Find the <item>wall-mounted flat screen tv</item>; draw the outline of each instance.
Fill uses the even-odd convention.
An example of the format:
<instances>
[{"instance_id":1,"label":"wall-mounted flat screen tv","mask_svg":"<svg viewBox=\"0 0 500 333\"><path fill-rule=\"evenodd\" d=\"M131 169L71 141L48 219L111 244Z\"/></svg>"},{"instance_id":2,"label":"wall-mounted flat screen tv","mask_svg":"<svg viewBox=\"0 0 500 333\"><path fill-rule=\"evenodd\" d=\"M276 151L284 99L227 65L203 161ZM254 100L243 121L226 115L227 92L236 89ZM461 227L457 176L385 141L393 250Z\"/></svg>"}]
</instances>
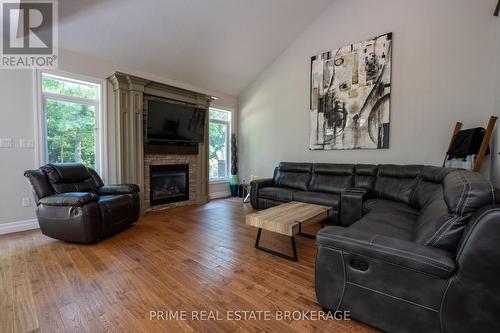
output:
<instances>
[{"instance_id":1,"label":"wall-mounted flat screen tv","mask_svg":"<svg viewBox=\"0 0 500 333\"><path fill-rule=\"evenodd\" d=\"M147 125L146 142L151 143L171 143L169 142L201 143L204 141L205 116L205 109L197 108L196 106L175 101L158 99L154 98L149 98L147 104Z\"/></svg>"}]
</instances>

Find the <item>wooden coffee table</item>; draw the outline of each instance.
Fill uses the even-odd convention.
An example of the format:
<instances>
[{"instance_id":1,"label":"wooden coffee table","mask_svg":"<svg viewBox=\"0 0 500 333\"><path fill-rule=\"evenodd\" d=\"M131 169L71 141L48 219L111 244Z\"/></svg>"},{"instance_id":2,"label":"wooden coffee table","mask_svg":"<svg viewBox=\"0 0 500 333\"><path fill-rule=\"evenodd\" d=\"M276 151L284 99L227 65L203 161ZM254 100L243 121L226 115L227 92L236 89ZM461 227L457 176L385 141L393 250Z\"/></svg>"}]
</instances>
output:
<instances>
[{"instance_id":1,"label":"wooden coffee table","mask_svg":"<svg viewBox=\"0 0 500 333\"><path fill-rule=\"evenodd\" d=\"M255 246L258 249L289 260L298 261L294 235L299 235L315 239L314 235L302 233L302 227L306 225L321 222L328 217L332 209L331 207L313 204L298 202L291 202L250 214L246 216L246 224L258 228L257 236ZM259 245L262 229L291 237L291 242L293 255L290 256Z\"/></svg>"}]
</instances>

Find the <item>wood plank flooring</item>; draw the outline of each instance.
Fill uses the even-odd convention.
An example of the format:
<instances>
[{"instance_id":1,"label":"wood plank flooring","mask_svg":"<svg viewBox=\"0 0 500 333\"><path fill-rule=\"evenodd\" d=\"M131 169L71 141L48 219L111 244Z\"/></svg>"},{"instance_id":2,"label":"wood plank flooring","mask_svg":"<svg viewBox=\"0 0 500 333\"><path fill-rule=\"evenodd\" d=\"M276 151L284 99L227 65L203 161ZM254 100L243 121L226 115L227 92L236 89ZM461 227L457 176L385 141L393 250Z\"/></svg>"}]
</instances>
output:
<instances>
[{"instance_id":1,"label":"wood plank flooring","mask_svg":"<svg viewBox=\"0 0 500 333\"><path fill-rule=\"evenodd\" d=\"M247 310L266 311L318 311L314 289L314 269L315 241L307 238L296 237L299 262L294 263L253 248L257 229L245 225L245 215L253 211L249 204L242 204L240 199L222 199L205 205L184 207L147 214L134 226L119 234L95 244L83 245L65 243L45 237L37 230L0 236L0 332L250 332L377 332L366 325L352 321L313 320L197 320L191 317L193 310L201 316L203 309L208 316L218 314L225 319L229 311ZM263 232L262 245L281 251L289 251L290 242L287 237ZM187 320L150 320L150 310L185 312ZM305 231L314 231L314 226Z\"/></svg>"}]
</instances>

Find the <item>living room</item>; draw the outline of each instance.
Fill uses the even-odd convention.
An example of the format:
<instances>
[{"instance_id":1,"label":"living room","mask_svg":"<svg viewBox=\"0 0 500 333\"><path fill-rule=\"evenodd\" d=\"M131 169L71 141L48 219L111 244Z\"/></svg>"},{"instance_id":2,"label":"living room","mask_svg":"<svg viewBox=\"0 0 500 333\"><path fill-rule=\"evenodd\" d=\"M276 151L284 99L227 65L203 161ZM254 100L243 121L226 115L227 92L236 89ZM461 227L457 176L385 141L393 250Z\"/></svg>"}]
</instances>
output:
<instances>
[{"instance_id":1,"label":"living room","mask_svg":"<svg viewBox=\"0 0 500 333\"><path fill-rule=\"evenodd\" d=\"M0 84L0 171L2 175L0 214L0 332L100 332L105 331L172 332L225 331L312 332L498 332L500 240L500 137L496 121L500 111L500 1L496 0L147 0L43 0L35 1L2 1Z\"/></svg>"}]
</instances>

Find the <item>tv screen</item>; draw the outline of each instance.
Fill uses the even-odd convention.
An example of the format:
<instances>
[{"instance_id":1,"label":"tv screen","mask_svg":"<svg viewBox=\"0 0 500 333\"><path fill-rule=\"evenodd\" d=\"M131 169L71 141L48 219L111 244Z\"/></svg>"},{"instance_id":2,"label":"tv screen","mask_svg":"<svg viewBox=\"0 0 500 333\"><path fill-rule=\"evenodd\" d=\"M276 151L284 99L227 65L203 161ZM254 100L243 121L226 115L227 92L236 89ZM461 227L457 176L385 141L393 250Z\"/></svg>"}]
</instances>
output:
<instances>
[{"instance_id":1,"label":"tv screen","mask_svg":"<svg viewBox=\"0 0 500 333\"><path fill-rule=\"evenodd\" d=\"M149 99L148 103L147 118L148 116L147 139L148 142L183 142L200 143L204 141L205 110L196 107L192 105L155 99Z\"/></svg>"}]
</instances>

